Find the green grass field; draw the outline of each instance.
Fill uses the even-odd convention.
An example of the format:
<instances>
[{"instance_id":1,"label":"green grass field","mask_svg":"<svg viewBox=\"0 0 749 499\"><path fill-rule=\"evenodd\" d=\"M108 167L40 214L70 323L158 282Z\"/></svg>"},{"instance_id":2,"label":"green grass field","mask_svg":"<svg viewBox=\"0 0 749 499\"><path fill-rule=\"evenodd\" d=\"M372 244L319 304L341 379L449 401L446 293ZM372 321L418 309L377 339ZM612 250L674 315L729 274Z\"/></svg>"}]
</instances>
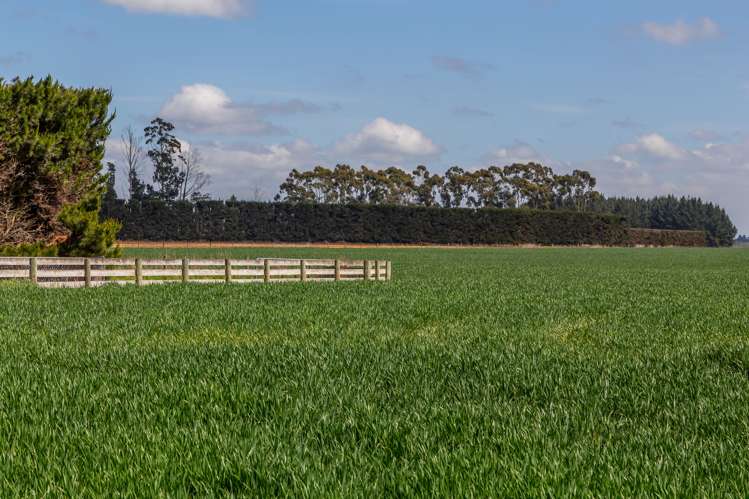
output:
<instances>
[{"instance_id":1,"label":"green grass field","mask_svg":"<svg viewBox=\"0 0 749 499\"><path fill-rule=\"evenodd\" d=\"M393 283L305 283L265 285L184 285L47 291L26 285L0 285L0 495L154 495L423 496L538 496L581 495L746 496L749 492L749 252L738 250L525 249L377 250L254 249L189 251L191 256L381 257L393 260ZM163 250L130 250L129 254L163 256ZM168 249L168 257L186 253Z\"/></svg>"}]
</instances>

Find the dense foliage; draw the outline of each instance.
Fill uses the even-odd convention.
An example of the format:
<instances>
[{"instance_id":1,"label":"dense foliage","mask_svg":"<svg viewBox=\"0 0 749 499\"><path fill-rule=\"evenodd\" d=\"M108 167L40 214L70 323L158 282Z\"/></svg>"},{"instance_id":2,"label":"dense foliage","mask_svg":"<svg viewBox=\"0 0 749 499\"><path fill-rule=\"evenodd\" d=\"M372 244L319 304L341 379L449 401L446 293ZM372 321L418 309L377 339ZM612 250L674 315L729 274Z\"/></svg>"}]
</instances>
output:
<instances>
[{"instance_id":1,"label":"dense foliage","mask_svg":"<svg viewBox=\"0 0 749 499\"><path fill-rule=\"evenodd\" d=\"M123 227L120 237L126 240L176 240L326 242L469 244L523 244L568 245L591 244L618 245L627 243L626 230L618 216L580 212L518 209L427 208L414 206L268 203L224 201L166 203L154 200L141 202L120 202L104 214L121 221Z\"/></svg>"},{"instance_id":2,"label":"dense foliage","mask_svg":"<svg viewBox=\"0 0 749 499\"><path fill-rule=\"evenodd\" d=\"M357 170L347 165L337 165L333 170L318 165L313 170L304 172L293 170L281 187L277 199L292 203L347 204L365 204L432 207L439 206L448 208L471 207L558 209L584 211L599 194L595 191L596 179L585 171L575 170L572 174L556 175L551 168L535 163L528 163L466 171L456 166L447 170L444 176L431 174L425 166L418 166L411 174L393 166L383 170L373 170L363 166Z\"/></svg>"},{"instance_id":3,"label":"dense foliage","mask_svg":"<svg viewBox=\"0 0 749 499\"><path fill-rule=\"evenodd\" d=\"M0 497L219 497L223 496L298 497L744 497L749 479L749 320L749 252L696 250L558 249L332 250L263 248L251 250L180 251L144 250L126 256L251 258L258 257L392 259L394 282L319 284L118 287L90 290L44 290L27 286L0 286Z\"/></svg>"},{"instance_id":4,"label":"dense foliage","mask_svg":"<svg viewBox=\"0 0 749 499\"><path fill-rule=\"evenodd\" d=\"M66 88L49 77L38 81L31 79L6 82L0 79L0 253L82 255L112 255L118 224L108 220L100 221L99 214L101 199L106 189L106 177L100 174L105 141L109 134L111 119L107 111L112 97L108 90Z\"/></svg>"},{"instance_id":5,"label":"dense foliage","mask_svg":"<svg viewBox=\"0 0 749 499\"><path fill-rule=\"evenodd\" d=\"M702 231L676 230L644 229L640 228L628 228L629 245L634 246L648 246L665 247L669 246L690 247L704 247L708 245L706 232Z\"/></svg>"},{"instance_id":6,"label":"dense foliage","mask_svg":"<svg viewBox=\"0 0 749 499\"><path fill-rule=\"evenodd\" d=\"M373 170L363 166L357 170L347 165L337 165L333 170L319 166L304 172L293 170L281 187L277 199L293 203L356 204L378 204L415 206L470 207L557 209L617 214L624 215L631 227L655 229L705 231L708 235L708 243L713 246L729 246L736 234L736 230L723 208L696 198L657 197L652 199L606 198L596 191L597 180L587 171L575 170L570 174L556 174L551 168L534 163L498 167L493 166L468 172L458 167L451 167L443 176L432 174L422 165L411 173L393 167L382 170Z\"/></svg>"},{"instance_id":7,"label":"dense foliage","mask_svg":"<svg viewBox=\"0 0 749 499\"><path fill-rule=\"evenodd\" d=\"M634 198L597 198L591 205L591 211L603 213L611 213L623 216L631 227L657 229L684 230L701 230L707 233L708 243L712 246L732 246L737 230L723 208L711 203L706 203L697 198L663 196L650 199Z\"/></svg>"},{"instance_id":8,"label":"dense foliage","mask_svg":"<svg viewBox=\"0 0 749 499\"><path fill-rule=\"evenodd\" d=\"M540 239L524 230L517 231L512 227L494 228L514 235L477 237L469 227L467 236L446 234L439 237L431 233L439 226L458 234L452 227L456 221L455 214L430 212L431 230L397 230L391 235L362 235L357 220L344 221L346 214L377 213L367 207L387 207L400 216L408 216L415 207L434 208L504 209L525 208L544 210L608 213L627 216L629 227L707 232L709 245L723 246L731 243L736 230L723 209L698 199L666 197L649 200L618 198L607 199L595 190L598 181L587 171L575 170L570 174L556 174L551 168L534 163L484 168L470 171L454 166L443 175L432 174L425 166L419 166L411 173L396 167L376 170L363 166L357 169L341 164L332 169L318 166L309 171L292 170L275 199L282 204L257 206L235 201L205 203L207 196L200 191L211 179L202 170L202 158L197 150L182 151L181 143L172 135L174 125L157 117L145 131L146 144L151 146L147 154L154 164L154 187L140 180L137 165L142 151L139 140L130 129L123 139L131 199L124 204L111 197L106 200L105 212L126 225L121 237L128 239L186 240L191 237L207 240L269 240L318 241L339 240L368 242L389 241L462 243L481 240L508 243L522 243ZM678 243L695 244L696 237L651 236L642 241L633 239L632 244ZM364 215L368 222L381 224L369 232L382 232L404 225L400 220L382 225L377 216L371 221ZM285 215L290 208L277 208L287 205L323 205L316 209L298 208L299 215ZM576 240L576 233L585 233L586 227L582 227L565 239L554 233L543 239L549 241ZM276 219L277 231L250 226L272 224L268 217L271 213L280 217ZM570 215L549 215L546 219L569 219ZM298 225L301 219L314 224L306 229ZM465 210L464 219L481 215ZM331 220L321 220L321 217L337 217L333 228ZM498 214L485 217L499 222ZM424 234L427 239L416 241L419 234ZM194 204L176 202L191 199ZM355 230L350 234L343 233L348 229Z\"/></svg>"}]
</instances>

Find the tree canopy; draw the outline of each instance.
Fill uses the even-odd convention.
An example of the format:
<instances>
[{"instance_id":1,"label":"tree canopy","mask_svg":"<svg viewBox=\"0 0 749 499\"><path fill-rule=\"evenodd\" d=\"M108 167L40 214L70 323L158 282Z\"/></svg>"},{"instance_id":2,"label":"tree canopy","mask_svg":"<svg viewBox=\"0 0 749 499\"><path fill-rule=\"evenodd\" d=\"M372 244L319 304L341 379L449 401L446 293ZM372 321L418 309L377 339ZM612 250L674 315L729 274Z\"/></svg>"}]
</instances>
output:
<instances>
[{"instance_id":1,"label":"tree canopy","mask_svg":"<svg viewBox=\"0 0 749 499\"><path fill-rule=\"evenodd\" d=\"M714 203L707 203L698 198L666 196L651 199L607 198L596 191L597 181L588 171L575 170L567 174L557 174L549 167L535 163L509 165L502 167L494 166L468 171L458 166L451 167L442 175L433 174L422 164L411 173L392 167L376 171L362 165L358 170L342 163L331 169L319 166L307 171L292 170L281 187L275 200L297 203L388 205L457 208L526 208L546 210L566 210L584 212L611 213L624 216L631 227L653 229L694 230L706 231L711 246L730 246L736 234L736 229L725 211Z\"/></svg>"},{"instance_id":2,"label":"tree canopy","mask_svg":"<svg viewBox=\"0 0 749 499\"><path fill-rule=\"evenodd\" d=\"M104 147L113 117L108 112L112 94L107 90L92 88L82 89L68 88L49 77L36 81L32 78L7 82L0 78L0 245L4 254L44 252L65 255L107 255L117 253L113 247L119 226L115 221L99 221L101 201L107 187L107 176L101 174Z\"/></svg>"},{"instance_id":3,"label":"tree canopy","mask_svg":"<svg viewBox=\"0 0 749 499\"><path fill-rule=\"evenodd\" d=\"M606 198L602 197L595 200L591 206L591 210L599 213L611 213L624 216L630 226L643 228L676 230L705 230L710 246L731 246L737 233L737 229L723 208L713 203L690 197L661 196L649 199L616 197Z\"/></svg>"},{"instance_id":4,"label":"tree canopy","mask_svg":"<svg viewBox=\"0 0 749 499\"><path fill-rule=\"evenodd\" d=\"M305 172L293 170L282 185L276 199L296 203L401 205L484 208L488 207L501 208L569 209L575 211L585 211L599 195L595 190L596 180L588 171L575 170L570 174L556 175L551 168L535 163L509 165L504 167L492 166L468 172L457 166L449 168L443 176L430 173L426 166L420 165L411 174L394 166L378 171L362 165L358 170L342 163L331 169L320 166Z\"/></svg>"}]
</instances>

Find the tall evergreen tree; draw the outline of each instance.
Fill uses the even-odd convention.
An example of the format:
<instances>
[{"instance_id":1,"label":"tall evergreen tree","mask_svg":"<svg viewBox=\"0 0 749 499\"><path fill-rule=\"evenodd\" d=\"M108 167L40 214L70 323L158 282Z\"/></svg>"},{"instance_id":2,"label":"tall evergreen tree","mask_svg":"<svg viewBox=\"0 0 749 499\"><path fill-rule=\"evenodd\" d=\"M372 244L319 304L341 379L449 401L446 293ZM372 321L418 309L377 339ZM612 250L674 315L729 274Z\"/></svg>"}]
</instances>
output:
<instances>
[{"instance_id":1,"label":"tall evergreen tree","mask_svg":"<svg viewBox=\"0 0 749 499\"><path fill-rule=\"evenodd\" d=\"M105 144L113 117L107 112L112 96L108 90L92 88L84 89L68 88L48 77L37 82L32 78L7 82L0 79L0 181L0 197L11 204L12 210L33 228L33 233L24 235L16 230L15 236L0 240L0 245L28 245L17 249L19 253L39 251L58 251L64 255L107 255L117 253L113 246L119 225L115 222L98 220L102 197L106 191L106 177L101 172Z\"/></svg>"},{"instance_id":2,"label":"tall evergreen tree","mask_svg":"<svg viewBox=\"0 0 749 499\"><path fill-rule=\"evenodd\" d=\"M118 198L115 185L116 183L116 165L112 162L107 162L106 190L102 202L105 213L110 213L113 211L113 207L116 205Z\"/></svg>"}]
</instances>

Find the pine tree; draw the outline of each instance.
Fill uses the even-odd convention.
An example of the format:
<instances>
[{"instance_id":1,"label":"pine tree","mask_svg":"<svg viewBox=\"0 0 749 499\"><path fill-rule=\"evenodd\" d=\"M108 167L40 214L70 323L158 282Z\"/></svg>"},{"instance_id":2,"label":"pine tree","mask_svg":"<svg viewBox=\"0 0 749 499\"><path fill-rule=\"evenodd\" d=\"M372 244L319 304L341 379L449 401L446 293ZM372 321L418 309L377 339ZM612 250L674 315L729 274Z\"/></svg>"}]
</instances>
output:
<instances>
[{"instance_id":1,"label":"pine tree","mask_svg":"<svg viewBox=\"0 0 749 499\"><path fill-rule=\"evenodd\" d=\"M107 112L112 96L109 90L92 88L82 89L67 88L49 77L36 81L32 78L7 82L0 79L0 181L0 192L33 228L33 233L0 240L0 245L6 245L5 253L58 252L62 255L110 255L118 252L113 246L119 226L115 221L99 221L102 196L106 190L107 177L100 174L105 144L113 117Z\"/></svg>"}]
</instances>

